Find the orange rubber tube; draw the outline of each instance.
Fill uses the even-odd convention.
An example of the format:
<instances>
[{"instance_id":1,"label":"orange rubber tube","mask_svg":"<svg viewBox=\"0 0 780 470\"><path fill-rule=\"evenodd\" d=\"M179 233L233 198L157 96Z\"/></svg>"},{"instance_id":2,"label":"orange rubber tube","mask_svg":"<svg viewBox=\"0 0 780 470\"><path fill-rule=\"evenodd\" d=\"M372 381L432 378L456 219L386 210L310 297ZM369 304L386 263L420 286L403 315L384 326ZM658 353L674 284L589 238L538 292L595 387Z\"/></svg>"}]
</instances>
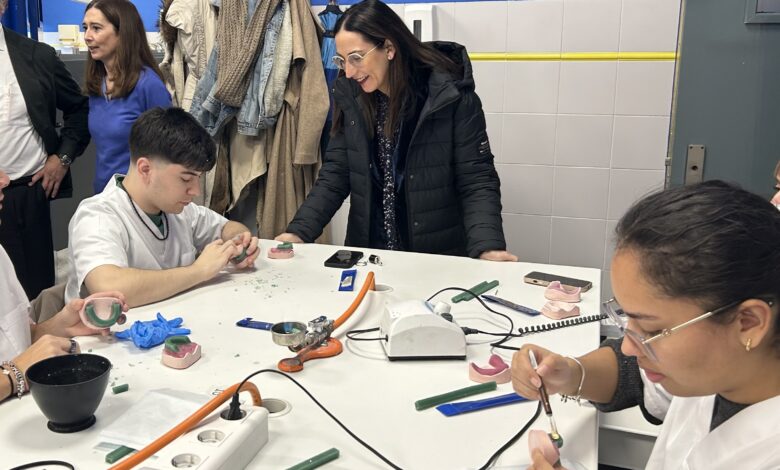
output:
<instances>
[{"instance_id":1,"label":"orange rubber tube","mask_svg":"<svg viewBox=\"0 0 780 470\"><path fill-rule=\"evenodd\" d=\"M338 318L334 322L334 330L346 321L354 312L361 303L369 289L370 290L375 290L375 275L373 271L370 271L358 295L346 311Z\"/></svg>"},{"instance_id":2,"label":"orange rubber tube","mask_svg":"<svg viewBox=\"0 0 780 470\"><path fill-rule=\"evenodd\" d=\"M122 460L113 466L108 470L128 470L140 464L177 438L185 433L197 425L205 418L235 394L239 384L234 384L223 391L190 416L160 437L144 448ZM246 382L239 392L247 391L251 394L254 406L261 406L262 400L259 391L255 385L250 382Z\"/></svg>"}]
</instances>

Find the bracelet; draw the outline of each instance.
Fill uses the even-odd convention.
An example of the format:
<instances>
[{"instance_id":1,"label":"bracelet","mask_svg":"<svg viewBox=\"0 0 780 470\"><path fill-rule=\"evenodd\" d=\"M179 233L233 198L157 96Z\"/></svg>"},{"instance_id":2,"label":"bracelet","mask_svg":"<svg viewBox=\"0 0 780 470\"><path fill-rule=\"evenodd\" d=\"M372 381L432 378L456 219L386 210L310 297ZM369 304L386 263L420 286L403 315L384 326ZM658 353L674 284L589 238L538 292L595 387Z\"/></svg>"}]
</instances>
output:
<instances>
[{"instance_id":1,"label":"bracelet","mask_svg":"<svg viewBox=\"0 0 780 470\"><path fill-rule=\"evenodd\" d=\"M4 373L9 374L6 368L10 368L16 377L16 393L18 398L20 399L24 393L26 385L24 377L22 373L13 362L9 361L5 361L1 364L4 370L5 368Z\"/></svg>"},{"instance_id":2,"label":"bracelet","mask_svg":"<svg viewBox=\"0 0 780 470\"><path fill-rule=\"evenodd\" d=\"M11 377L11 372L4 368L2 368L2 371L4 375L8 378L10 387L10 391L9 396L3 398L3 400L11 397L14 393L15 386L12 378Z\"/></svg>"},{"instance_id":3,"label":"bracelet","mask_svg":"<svg viewBox=\"0 0 780 470\"><path fill-rule=\"evenodd\" d=\"M583 365L577 358L569 356L565 356L569 359L573 360L580 367L581 371L581 379L577 390L576 395L572 396L561 394L561 401L566 402L570 400L576 401L578 405L581 405L581 395L586 373Z\"/></svg>"}]
</instances>

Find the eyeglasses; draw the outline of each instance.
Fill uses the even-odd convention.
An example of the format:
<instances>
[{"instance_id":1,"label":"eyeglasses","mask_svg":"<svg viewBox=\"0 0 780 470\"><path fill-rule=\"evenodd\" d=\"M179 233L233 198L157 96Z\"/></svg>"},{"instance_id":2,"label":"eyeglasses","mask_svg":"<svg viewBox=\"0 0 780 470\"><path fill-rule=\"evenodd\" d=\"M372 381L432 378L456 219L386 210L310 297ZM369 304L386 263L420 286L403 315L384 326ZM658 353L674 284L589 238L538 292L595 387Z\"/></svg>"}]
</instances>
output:
<instances>
[{"instance_id":1,"label":"eyeglasses","mask_svg":"<svg viewBox=\"0 0 780 470\"><path fill-rule=\"evenodd\" d=\"M694 318L674 327L665 329L659 333L648 338L627 328L628 322L628 318L622 308L614 298L602 303L603 309L610 321L614 323L629 340L647 357L658 363L658 360L650 344L661 338L669 336L673 333L719 313L729 310L744 302L744 299L704 313ZM761 299L769 304L770 308L775 303L771 300Z\"/></svg>"},{"instance_id":2,"label":"eyeglasses","mask_svg":"<svg viewBox=\"0 0 780 470\"><path fill-rule=\"evenodd\" d=\"M346 60L352 67L357 68L361 66L363 61L366 56L379 47L380 44L378 44L364 54L361 55L360 53L354 52L348 55ZM338 55L332 56L332 61L340 70L345 70L345 59Z\"/></svg>"}]
</instances>

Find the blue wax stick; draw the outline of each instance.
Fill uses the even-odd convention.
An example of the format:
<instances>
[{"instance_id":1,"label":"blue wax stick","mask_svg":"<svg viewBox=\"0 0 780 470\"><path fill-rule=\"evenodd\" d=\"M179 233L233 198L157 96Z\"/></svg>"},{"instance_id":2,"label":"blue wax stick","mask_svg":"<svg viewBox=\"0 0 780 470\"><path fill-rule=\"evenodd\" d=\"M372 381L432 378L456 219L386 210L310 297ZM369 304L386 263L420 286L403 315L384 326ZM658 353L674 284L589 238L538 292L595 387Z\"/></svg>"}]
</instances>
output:
<instances>
[{"instance_id":1,"label":"blue wax stick","mask_svg":"<svg viewBox=\"0 0 780 470\"><path fill-rule=\"evenodd\" d=\"M527 399L514 393L503 395L480 400L452 403L444 404L437 406L436 409L446 416L450 417L461 414L519 402L527 401Z\"/></svg>"},{"instance_id":2,"label":"blue wax stick","mask_svg":"<svg viewBox=\"0 0 780 470\"><path fill-rule=\"evenodd\" d=\"M252 317L248 317L243 319L236 322L236 326L251 328L265 330L270 330L273 325L272 323L257 321L252 320Z\"/></svg>"}]
</instances>

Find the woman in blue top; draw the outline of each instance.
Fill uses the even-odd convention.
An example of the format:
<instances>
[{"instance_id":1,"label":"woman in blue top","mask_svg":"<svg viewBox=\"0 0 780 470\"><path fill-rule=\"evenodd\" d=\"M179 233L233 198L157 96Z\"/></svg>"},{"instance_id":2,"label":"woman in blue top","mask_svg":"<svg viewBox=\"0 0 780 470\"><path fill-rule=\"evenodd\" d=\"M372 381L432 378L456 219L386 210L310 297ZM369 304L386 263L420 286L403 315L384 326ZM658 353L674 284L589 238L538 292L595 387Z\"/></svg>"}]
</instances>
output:
<instances>
[{"instance_id":1,"label":"woman in blue top","mask_svg":"<svg viewBox=\"0 0 780 470\"><path fill-rule=\"evenodd\" d=\"M89 49L86 70L86 89L89 96L89 129L96 147L96 171L93 187L95 193L100 193L114 174L126 174L130 160L128 139L132 124L144 111L158 106L171 107L171 97L163 82L161 73L153 58L140 15L133 4L127 0L93 0L87 5L83 22L86 43Z\"/></svg>"}]
</instances>

